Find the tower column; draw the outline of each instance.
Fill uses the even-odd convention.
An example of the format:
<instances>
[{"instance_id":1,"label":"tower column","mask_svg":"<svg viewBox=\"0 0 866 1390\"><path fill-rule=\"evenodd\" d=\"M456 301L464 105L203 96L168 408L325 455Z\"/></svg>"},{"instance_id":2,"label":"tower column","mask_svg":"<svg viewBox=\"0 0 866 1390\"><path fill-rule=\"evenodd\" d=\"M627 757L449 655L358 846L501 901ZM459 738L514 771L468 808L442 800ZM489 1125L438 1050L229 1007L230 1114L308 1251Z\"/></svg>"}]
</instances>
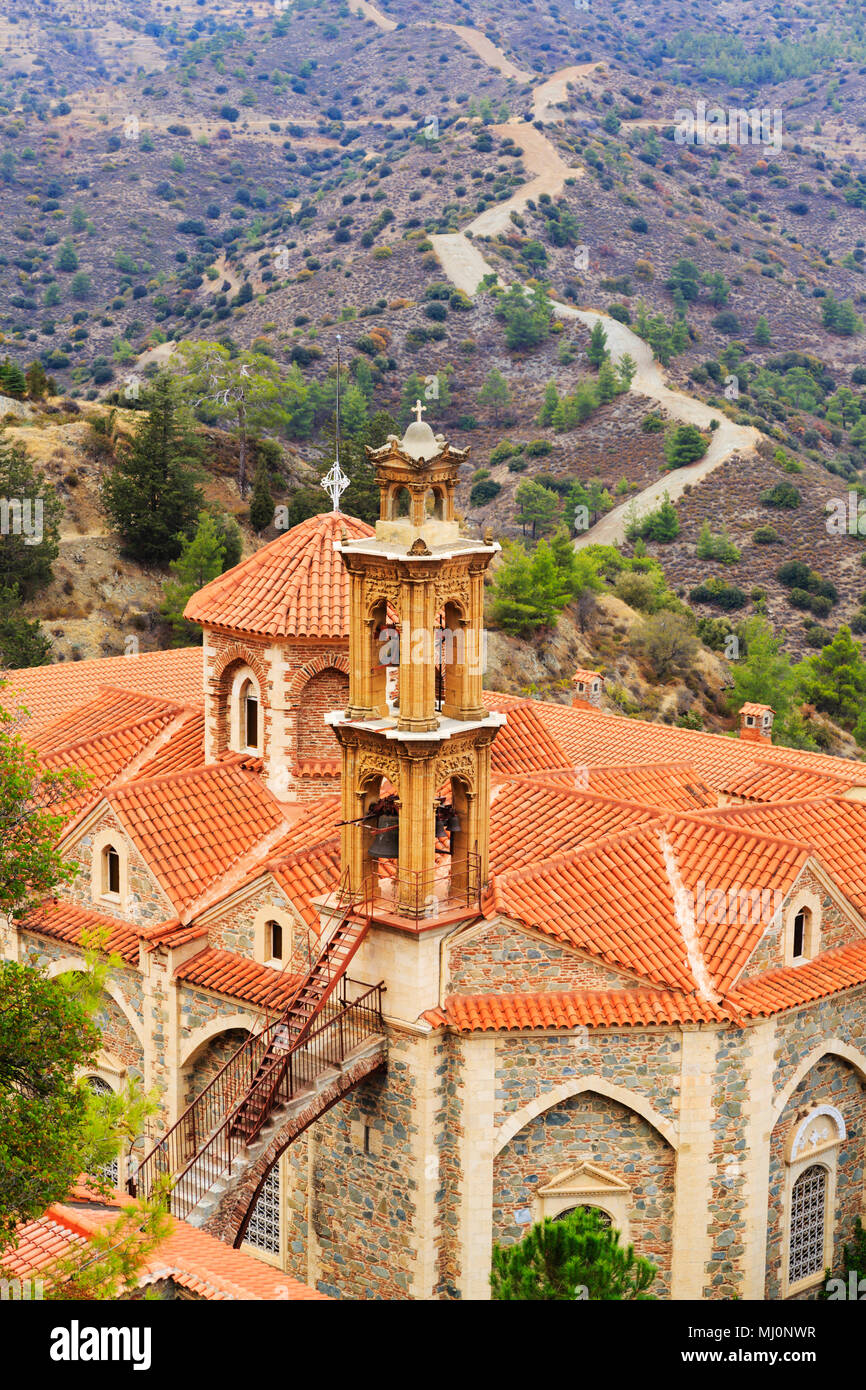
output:
<instances>
[{"instance_id":1,"label":"tower column","mask_svg":"<svg viewBox=\"0 0 866 1390\"><path fill-rule=\"evenodd\" d=\"M436 729L438 722L435 700L435 665L433 650L435 617L433 587L426 573L403 578L401 583L400 691L398 730L409 732L424 732Z\"/></svg>"},{"instance_id":2,"label":"tower column","mask_svg":"<svg viewBox=\"0 0 866 1390\"><path fill-rule=\"evenodd\" d=\"M434 890L435 854L435 828L434 801L436 792L435 761L435 747L419 744L403 750L400 757L400 824L398 870L398 907L412 913L422 912Z\"/></svg>"}]
</instances>

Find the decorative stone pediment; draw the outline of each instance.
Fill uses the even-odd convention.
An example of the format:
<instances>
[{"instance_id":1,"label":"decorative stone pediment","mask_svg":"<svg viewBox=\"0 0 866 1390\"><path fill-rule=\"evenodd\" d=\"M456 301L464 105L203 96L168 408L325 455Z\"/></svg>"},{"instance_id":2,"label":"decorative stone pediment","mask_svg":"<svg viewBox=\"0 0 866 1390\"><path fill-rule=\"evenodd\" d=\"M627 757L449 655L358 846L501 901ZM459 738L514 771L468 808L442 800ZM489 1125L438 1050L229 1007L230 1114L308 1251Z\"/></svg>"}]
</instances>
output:
<instances>
[{"instance_id":1,"label":"decorative stone pediment","mask_svg":"<svg viewBox=\"0 0 866 1390\"><path fill-rule=\"evenodd\" d=\"M847 1137L844 1118L839 1110L829 1104L813 1108L808 1114L796 1120L788 1136L785 1152L787 1163L798 1163L836 1145Z\"/></svg>"},{"instance_id":2,"label":"decorative stone pediment","mask_svg":"<svg viewBox=\"0 0 866 1390\"><path fill-rule=\"evenodd\" d=\"M565 1170L550 1181L537 1189L537 1196L545 1198L573 1198L578 1201L605 1196L616 1196L629 1193L629 1188L625 1182L592 1163L584 1161Z\"/></svg>"}]
</instances>

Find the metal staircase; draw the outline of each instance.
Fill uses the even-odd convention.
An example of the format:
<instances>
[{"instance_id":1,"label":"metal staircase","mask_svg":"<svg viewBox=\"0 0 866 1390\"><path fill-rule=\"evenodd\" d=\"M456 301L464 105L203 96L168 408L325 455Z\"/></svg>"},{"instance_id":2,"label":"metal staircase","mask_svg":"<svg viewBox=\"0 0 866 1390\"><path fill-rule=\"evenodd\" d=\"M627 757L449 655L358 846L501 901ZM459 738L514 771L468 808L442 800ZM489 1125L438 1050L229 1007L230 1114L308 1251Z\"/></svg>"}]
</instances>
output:
<instances>
[{"instance_id":1,"label":"metal staircase","mask_svg":"<svg viewBox=\"0 0 866 1390\"><path fill-rule=\"evenodd\" d=\"M323 1075L332 1071L365 1042L382 1033L381 984L371 987L354 999L349 999L347 969L369 928L369 916L358 914L353 902L345 908L319 954L281 1015L259 1032L250 1036L142 1161L127 1187L132 1196L151 1196L162 1181L169 1189L172 1214L185 1219L211 1191L243 1169L249 1157L249 1148L285 1106L302 1094L311 1096L309 1124L317 1118L315 1100Z\"/></svg>"}]
</instances>

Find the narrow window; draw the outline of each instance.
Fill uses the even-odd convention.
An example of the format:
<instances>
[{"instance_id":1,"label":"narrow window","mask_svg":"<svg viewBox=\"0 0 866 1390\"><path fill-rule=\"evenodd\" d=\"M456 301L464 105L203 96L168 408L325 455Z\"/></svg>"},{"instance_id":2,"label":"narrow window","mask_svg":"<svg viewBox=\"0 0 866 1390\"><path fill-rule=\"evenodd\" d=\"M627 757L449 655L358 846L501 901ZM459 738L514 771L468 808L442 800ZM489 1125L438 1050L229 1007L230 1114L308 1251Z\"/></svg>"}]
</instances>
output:
<instances>
[{"instance_id":1,"label":"narrow window","mask_svg":"<svg viewBox=\"0 0 866 1390\"><path fill-rule=\"evenodd\" d=\"M282 925L272 920L268 925L269 929L270 943L270 953L271 959L283 960L283 932Z\"/></svg>"},{"instance_id":2,"label":"narrow window","mask_svg":"<svg viewBox=\"0 0 866 1390\"><path fill-rule=\"evenodd\" d=\"M813 1165L804 1171L793 1185L791 1204L789 1262L788 1281L793 1285L808 1276L823 1273L825 1261L825 1231L827 1184L827 1169L820 1165Z\"/></svg>"},{"instance_id":3,"label":"narrow window","mask_svg":"<svg viewBox=\"0 0 866 1390\"><path fill-rule=\"evenodd\" d=\"M797 913L794 920L793 935L793 955L794 959L802 957L805 953L806 915L805 910Z\"/></svg>"},{"instance_id":4,"label":"narrow window","mask_svg":"<svg viewBox=\"0 0 866 1390\"><path fill-rule=\"evenodd\" d=\"M120 894L120 859L118 853L111 845L104 850L104 872L103 893Z\"/></svg>"},{"instance_id":5,"label":"narrow window","mask_svg":"<svg viewBox=\"0 0 866 1390\"><path fill-rule=\"evenodd\" d=\"M279 1165L278 1160L269 1172L263 1184L244 1237L246 1243L271 1255L279 1257L281 1253L281 1224L280 1219L281 1189Z\"/></svg>"},{"instance_id":6,"label":"narrow window","mask_svg":"<svg viewBox=\"0 0 866 1390\"><path fill-rule=\"evenodd\" d=\"M258 731L259 711L258 700L251 686L247 685L244 706L246 747L252 749L258 749Z\"/></svg>"}]
</instances>

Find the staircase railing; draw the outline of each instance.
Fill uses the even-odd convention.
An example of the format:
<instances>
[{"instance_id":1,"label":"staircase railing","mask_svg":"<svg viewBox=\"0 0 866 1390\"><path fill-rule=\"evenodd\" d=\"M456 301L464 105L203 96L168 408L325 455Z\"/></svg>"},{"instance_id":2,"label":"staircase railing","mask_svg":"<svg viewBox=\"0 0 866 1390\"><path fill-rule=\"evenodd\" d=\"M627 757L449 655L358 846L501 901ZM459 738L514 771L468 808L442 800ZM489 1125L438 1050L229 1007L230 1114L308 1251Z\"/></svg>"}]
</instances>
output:
<instances>
[{"instance_id":1,"label":"staircase railing","mask_svg":"<svg viewBox=\"0 0 866 1390\"><path fill-rule=\"evenodd\" d=\"M317 1018L328 1011L335 987L346 978L347 969L367 930L370 920L354 916L354 899L347 902L330 935L278 1019L247 1039L144 1159L127 1186L134 1197L139 1190L151 1194L158 1178L172 1175L175 1189L183 1177L207 1152L220 1167L209 1174L209 1186L260 1131L283 1094L286 1076L299 1071L292 1058L305 1044ZM354 1010L360 1001L346 1002L344 985L342 1003L335 1016ZM224 1132L224 1140L214 1143Z\"/></svg>"},{"instance_id":2,"label":"staircase railing","mask_svg":"<svg viewBox=\"0 0 866 1390\"><path fill-rule=\"evenodd\" d=\"M238 1108L256 1094L255 1076L280 1024L275 1023L254 1038L248 1039L139 1166L136 1177L127 1184L132 1195L151 1195L158 1178L168 1174L172 1179L170 1203L173 1214L182 1219L189 1214L222 1174L230 1170L235 1160L254 1137L240 1131L237 1124ZM344 1058L368 1038L382 1032L382 984L376 984L352 1001L342 998L330 1012L330 1016L286 1054L286 1064L269 1086L267 1118L277 1106L287 1103L326 1069L343 1063ZM209 1131L202 1129L205 1114L214 1121Z\"/></svg>"}]
</instances>

